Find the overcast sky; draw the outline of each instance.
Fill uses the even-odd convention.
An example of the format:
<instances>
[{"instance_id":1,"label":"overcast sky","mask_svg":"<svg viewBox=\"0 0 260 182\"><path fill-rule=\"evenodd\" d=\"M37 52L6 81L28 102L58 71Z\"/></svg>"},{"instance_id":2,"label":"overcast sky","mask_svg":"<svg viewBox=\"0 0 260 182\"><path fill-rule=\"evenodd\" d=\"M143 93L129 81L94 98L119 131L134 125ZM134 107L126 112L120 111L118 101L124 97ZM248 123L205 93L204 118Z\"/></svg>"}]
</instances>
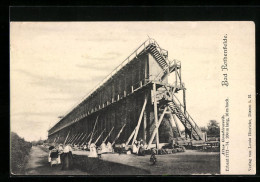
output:
<instances>
[{"instance_id":1,"label":"overcast sky","mask_svg":"<svg viewBox=\"0 0 260 182\"><path fill-rule=\"evenodd\" d=\"M10 39L10 46L11 57L10 61L11 85L11 130L28 140L47 139L47 130L59 120L58 116L64 115L80 102L85 95L118 65L133 51L150 36L156 40L161 47L169 51L169 59L179 59L182 63L182 77L187 89L187 109L199 126L206 126L209 120L214 119L219 121L219 107L218 90L220 86L220 67L223 58L222 39L226 32L239 28L243 29L243 26L229 26L229 23L197 22L97 22L11 22ZM239 41L245 44L248 42L245 34Z\"/></svg>"}]
</instances>

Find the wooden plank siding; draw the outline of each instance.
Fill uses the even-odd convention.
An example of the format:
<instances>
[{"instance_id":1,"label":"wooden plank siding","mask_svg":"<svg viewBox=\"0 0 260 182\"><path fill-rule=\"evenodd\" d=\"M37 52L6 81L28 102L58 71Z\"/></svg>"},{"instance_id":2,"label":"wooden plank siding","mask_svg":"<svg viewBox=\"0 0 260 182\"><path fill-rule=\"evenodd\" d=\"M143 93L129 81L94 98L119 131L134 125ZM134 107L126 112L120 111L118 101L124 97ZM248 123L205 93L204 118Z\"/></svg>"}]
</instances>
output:
<instances>
[{"instance_id":1,"label":"wooden plank siding","mask_svg":"<svg viewBox=\"0 0 260 182\"><path fill-rule=\"evenodd\" d=\"M111 78L91 95L82 102L58 123L54 127L49 130L49 140L52 141L58 136L62 137L59 141L64 141L67 134L70 130L70 135L72 136L78 133L86 132L89 134L93 129L96 118L99 114L98 122L96 127L97 133L93 140L95 141L105 127L106 129L97 144L99 144L104 139L113 126L114 129L107 141L112 142L124 124L126 123L126 126L116 143L125 142L136 126L143 104L145 92L150 93L150 88L145 88L141 91L132 95L128 95L132 93L132 86L134 90L145 84L145 80L152 79L162 71L162 69L154 58L150 53L147 52L136 59L136 58L127 65ZM147 139L149 139L153 126L154 118L153 109L151 105L151 97L149 94L147 105L145 110L146 116L146 132L144 132L144 127L141 123L137 139L144 137L144 133L147 133ZM83 117L73 124L52 134L52 132L73 121L83 115L88 115ZM118 94L122 101L114 102L118 100ZM96 112L95 111L104 107L106 107L100 111ZM167 83L167 79L163 82ZM112 102L116 103L111 104Z\"/></svg>"}]
</instances>

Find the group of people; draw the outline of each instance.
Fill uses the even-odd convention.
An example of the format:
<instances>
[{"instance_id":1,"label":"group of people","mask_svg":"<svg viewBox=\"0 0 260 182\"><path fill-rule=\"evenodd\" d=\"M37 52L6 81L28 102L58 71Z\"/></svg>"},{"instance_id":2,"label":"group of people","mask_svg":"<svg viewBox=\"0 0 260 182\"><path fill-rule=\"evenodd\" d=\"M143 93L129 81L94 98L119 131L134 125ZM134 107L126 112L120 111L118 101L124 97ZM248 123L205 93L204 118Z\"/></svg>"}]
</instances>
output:
<instances>
[{"instance_id":1,"label":"group of people","mask_svg":"<svg viewBox=\"0 0 260 182\"><path fill-rule=\"evenodd\" d=\"M142 156L146 155L145 154L145 149L147 145L141 138L139 141L135 140L133 144L132 153L135 154Z\"/></svg>"},{"instance_id":2,"label":"group of people","mask_svg":"<svg viewBox=\"0 0 260 182\"><path fill-rule=\"evenodd\" d=\"M106 145L104 142L98 147L93 143L92 142L89 146L85 145L79 147L77 146L73 146L73 148L71 144L64 145L62 144L57 145L53 145L49 147L50 153L49 151L48 162L50 163L51 167L54 165L61 165L61 170L64 170L73 169L73 157L72 153L73 149L72 148L76 149L88 150L90 151L88 157L93 158L100 158L101 154L108 153L112 153L115 151L114 150L111 143L109 142L108 141ZM121 148L122 151L119 151L119 154L123 153L124 150L128 155L132 153L140 156L144 156L145 154L145 149L147 145L141 138L139 141L135 140L132 147L132 150L125 145L125 143L122 143ZM155 151L152 150L152 152L150 160L153 164L156 162Z\"/></svg>"},{"instance_id":3,"label":"group of people","mask_svg":"<svg viewBox=\"0 0 260 182\"><path fill-rule=\"evenodd\" d=\"M91 158L99 157L100 159L101 155L101 154L108 153L113 153L114 151L111 143L109 142L108 141L106 145L104 141L98 148L93 142L89 147L90 153L88 157L93 157Z\"/></svg>"},{"instance_id":4,"label":"group of people","mask_svg":"<svg viewBox=\"0 0 260 182\"><path fill-rule=\"evenodd\" d=\"M96 148L96 151L100 151L102 153L106 153L113 152L113 148L111 143L108 141L106 145L104 141L98 148L94 143L92 143L88 145L89 144L84 144L79 146L74 144L73 147L74 149L79 150L88 150L92 151L89 149L93 149L94 153Z\"/></svg>"},{"instance_id":5,"label":"group of people","mask_svg":"<svg viewBox=\"0 0 260 182\"><path fill-rule=\"evenodd\" d=\"M54 165L60 165L61 163L61 170L64 170L73 169L73 161L72 148L70 144L63 146L63 144L60 144L56 146L50 146L49 149L50 150L48 158L48 162L50 163L51 167Z\"/></svg>"}]
</instances>

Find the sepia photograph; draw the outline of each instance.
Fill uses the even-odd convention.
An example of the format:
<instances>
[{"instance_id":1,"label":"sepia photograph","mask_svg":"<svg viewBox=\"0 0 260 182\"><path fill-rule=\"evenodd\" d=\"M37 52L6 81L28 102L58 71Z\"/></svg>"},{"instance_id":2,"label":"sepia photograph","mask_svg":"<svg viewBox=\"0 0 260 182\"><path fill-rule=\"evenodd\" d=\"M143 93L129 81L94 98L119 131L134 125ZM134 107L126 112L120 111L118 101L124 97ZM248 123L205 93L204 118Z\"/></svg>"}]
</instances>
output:
<instances>
[{"instance_id":1,"label":"sepia photograph","mask_svg":"<svg viewBox=\"0 0 260 182\"><path fill-rule=\"evenodd\" d=\"M255 174L255 33L253 22L203 22L185 21L175 22L171 21L103 22L22 22L10 22L10 175L68 175L72 176L83 175L207 175L234 174Z\"/></svg>"}]
</instances>

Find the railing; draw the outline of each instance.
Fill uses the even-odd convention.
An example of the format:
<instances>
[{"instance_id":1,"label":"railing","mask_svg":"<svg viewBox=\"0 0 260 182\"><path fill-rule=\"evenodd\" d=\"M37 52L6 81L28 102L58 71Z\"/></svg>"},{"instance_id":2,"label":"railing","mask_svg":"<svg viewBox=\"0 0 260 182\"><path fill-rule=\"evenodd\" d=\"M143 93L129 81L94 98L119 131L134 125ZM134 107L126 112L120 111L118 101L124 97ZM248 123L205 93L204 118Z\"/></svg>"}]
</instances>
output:
<instances>
[{"instance_id":1,"label":"railing","mask_svg":"<svg viewBox=\"0 0 260 182\"><path fill-rule=\"evenodd\" d=\"M167 52L166 50L162 49L154 39L149 38L143 43L133 52L118 66L107 76L96 86L85 96L83 97L83 101L91 95L95 91L111 78L114 75L126 65L139 54L144 50L146 50L150 45L154 44L158 52L162 55L163 52ZM169 62L166 67L163 68L163 71L156 75L149 75L149 77L142 80L132 85L132 89L131 87L132 92L137 89L150 83L154 81L157 81L164 76L165 76L165 73L170 66L174 66L172 64L173 62L177 65L181 61L175 62L177 61L170 61ZM50 135L74 123L86 116L87 115L82 113L80 117L75 119L70 122L69 122L62 127L57 129L50 133ZM125 93L121 94L117 94L114 98L113 97L110 103L113 103L113 100L117 101L118 100L125 96ZM66 113L64 119L70 113L74 111L82 102L82 101L75 107L74 105L74 108L71 112L71 109ZM94 109L92 113L100 109L97 105L98 109ZM151 80L150 81L150 77L154 76L156 77ZM110 104L105 104L106 106Z\"/></svg>"},{"instance_id":2,"label":"railing","mask_svg":"<svg viewBox=\"0 0 260 182\"><path fill-rule=\"evenodd\" d=\"M183 112L184 115L188 120L192 126L194 128L195 128L197 134L201 137L203 136L200 136L200 130L198 126L194 120L190 115L186 109L184 112L184 107L179 100L174 94L172 94L176 100L175 100L176 102L177 99L178 103L175 102L175 103L176 106L180 108L179 109ZM199 131L198 130L196 129L199 129ZM173 100L174 102L174 99ZM190 122L191 121L193 122Z\"/></svg>"}]
</instances>

